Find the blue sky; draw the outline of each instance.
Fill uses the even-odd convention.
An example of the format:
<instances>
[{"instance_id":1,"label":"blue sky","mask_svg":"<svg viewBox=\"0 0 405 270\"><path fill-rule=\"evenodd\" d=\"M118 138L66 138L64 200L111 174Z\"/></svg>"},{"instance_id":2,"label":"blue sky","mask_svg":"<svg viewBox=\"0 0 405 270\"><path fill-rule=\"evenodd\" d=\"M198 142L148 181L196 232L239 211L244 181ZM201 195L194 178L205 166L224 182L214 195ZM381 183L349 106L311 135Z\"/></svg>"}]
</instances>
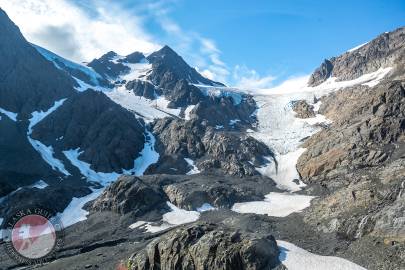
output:
<instances>
[{"instance_id":1,"label":"blue sky","mask_svg":"<svg viewBox=\"0 0 405 270\"><path fill-rule=\"evenodd\" d=\"M24 35L31 41L54 51L65 57L78 61L88 61L108 50L114 50L122 54L137 50L150 52L165 44L171 46L193 66L205 75L232 85L250 86L259 88L272 86L287 78L311 73L323 59L338 55L351 48L370 40L379 34L405 25L405 1L397 0L316 1L302 0L278 1L265 0L247 1L236 0L222 1L206 0L202 1L180 0L114 0L0 0L0 5L20 27Z\"/></svg>"}]
</instances>

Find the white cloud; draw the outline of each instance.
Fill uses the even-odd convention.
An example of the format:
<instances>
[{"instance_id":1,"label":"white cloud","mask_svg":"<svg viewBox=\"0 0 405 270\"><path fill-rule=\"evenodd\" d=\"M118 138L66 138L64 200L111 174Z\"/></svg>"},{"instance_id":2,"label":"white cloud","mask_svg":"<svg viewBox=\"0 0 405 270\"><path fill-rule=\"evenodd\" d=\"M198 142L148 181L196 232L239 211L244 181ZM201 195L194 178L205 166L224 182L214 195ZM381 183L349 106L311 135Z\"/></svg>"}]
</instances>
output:
<instances>
[{"instance_id":1,"label":"white cloud","mask_svg":"<svg viewBox=\"0 0 405 270\"><path fill-rule=\"evenodd\" d=\"M37 44L57 53L64 57L80 62L83 61L88 61L103 54L108 51L113 50L121 54L128 54L135 51L151 52L161 47L160 45L153 41L153 37L143 30L143 22L141 18L127 12L111 2L107 3L103 1L91 1L92 14L88 13L82 8L67 0L0 0L0 6L7 12L10 17L19 27L26 39L33 43Z\"/></svg>"},{"instance_id":2,"label":"white cloud","mask_svg":"<svg viewBox=\"0 0 405 270\"><path fill-rule=\"evenodd\" d=\"M247 68L246 66L240 66L238 65L234 67L233 74L233 79L235 86L244 89L254 90L257 89L267 88L271 87L276 79L276 77L272 75L262 76L260 76L256 70Z\"/></svg>"},{"instance_id":3,"label":"white cloud","mask_svg":"<svg viewBox=\"0 0 405 270\"><path fill-rule=\"evenodd\" d=\"M310 75L304 75L300 76L294 76L289 78L277 85L273 87L265 88L259 90L253 91L259 94L277 94L290 93L296 91L302 91L302 89L307 89L307 86Z\"/></svg>"},{"instance_id":4,"label":"white cloud","mask_svg":"<svg viewBox=\"0 0 405 270\"><path fill-rule=\"evenodd\" d=\"M221 58L221 52L214 40L205 37L198 33L185 29L170 18L170 13L176 6L177 0L145 1L133 4L132 8L122 7L120 3L103 0L76 1L66 0L0 0L0 5L18 26L27 40L50 50L64 57L78 62L89 61L111 50L123 55L138 51L149 53L159 49L166 42L186 60L207 78L234 86L253 89L270 87L275 78L270 75L262 77L254 70L250 70L244 66L229 67ZM147 31L145 24L153 20L168 37L163 38L158 34L153 34Z\"/></svg>"}]
</instances>

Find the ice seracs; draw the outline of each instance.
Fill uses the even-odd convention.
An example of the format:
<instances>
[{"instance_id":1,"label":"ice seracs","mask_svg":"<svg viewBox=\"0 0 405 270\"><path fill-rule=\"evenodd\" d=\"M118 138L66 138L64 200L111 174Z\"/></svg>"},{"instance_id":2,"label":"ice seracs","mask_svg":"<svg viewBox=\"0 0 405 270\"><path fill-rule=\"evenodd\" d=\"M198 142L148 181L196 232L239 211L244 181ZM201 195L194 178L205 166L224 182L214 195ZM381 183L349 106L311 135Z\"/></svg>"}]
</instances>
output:
<instances>
[{"instance_id":1,"label":"ice seracs","mask_svg":"<svg viewBox=\"0 0 405 270\"><path fill-rule=\"evenodd\" d=\"M198 87L203 94L207 96L222 97L231 97L233 101L234 105L239 105L242 101L243 97L243 93L240 89L222 86L214 86L202 84L192 84L197 87Z\"/></svg>"}]
</instances>

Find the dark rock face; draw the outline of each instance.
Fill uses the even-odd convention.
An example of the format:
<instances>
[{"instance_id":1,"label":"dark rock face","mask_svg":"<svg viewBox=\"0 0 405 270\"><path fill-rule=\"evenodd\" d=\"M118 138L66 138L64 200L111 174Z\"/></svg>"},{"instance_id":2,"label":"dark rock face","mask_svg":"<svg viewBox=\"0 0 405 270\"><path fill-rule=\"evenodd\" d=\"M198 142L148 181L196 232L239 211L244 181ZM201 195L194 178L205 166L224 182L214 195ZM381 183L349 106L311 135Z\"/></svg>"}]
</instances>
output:
<instances>
[{"instance_id":1,"label":"dark rock face","mask_svg":"<svg viewBox=\"0 0 405 270\"><path fill-rule=\"evenodd\" d=\"M171 180L172 184L166 184L163 188L167 196L172 203L183 209L191 210L195 210L204 204L208 203L214 207L219 208L231 208L236 202L257 201L263 200L265 195L273 191L277 191L275 184L271 179L259 176L247 176L242 178L219 174L214 174L202 174L187 176L165 176L167 183L169 183L169 179L176 179L176 181Z\"/></svg>"},{"instance_id":2,"label":"dark rock face","mask_svg":"<svg viewBox=\"0 0 405 270\"><path fill-rule=\"evenodd\" d=\"M123 60L118 60L127 63L132 63L132 64L141 62L141 61L145 59L145 56L140 52L135 52L126 56Z\"/></svg>"},{"instance_id":3,"label":"dark rock face","mask_svg":"<svg viewBox=\"0 0 405 270\"><path fill-rule=\"evenodd\" d=\"M131 90L133 91L135 95L144 97L150 99L155 99L160 92L154 85L149 82L140 80L135 80L128 82L125 86L127 90Z\"/></svg>"},{"instance_id":4,"label":"dark rock face","mask_svg":"<svg viewBox=\"0 0 405 270\"><path fill-rule=\"evenodd\" d=\"M56 149L60 151L80 148L80 151L85 151L80 155L80 159L91 164L91 168L97 171L106 172L114 171L119 172L123 169L129 169L133 167L135 159L139 156L139 152L143 149L145 140L145 130L144 123L136 119L134 115L120 106L110 100L104 93L88 90L77 94L69 99L57 110L51 114L34 127L32 137L40 141L46 145L52 145Z\"/></svg>"},{"instance_id":5,"label":"dark rock face","mask_svg":"<svg viewBox=\"0 0 405 270\"><path fill-rule=\"evenodd\" d=\"M370 73L376 71L380 68L401 66L403 69L405 45L405 28L400 28L392 32L382 34L373 40L356 50L342 54L341 56L331 58L330 60L326 60L312 75L309 81L309 86L315 86L320 84L330 77L336 77L340 80L351 80L359 77L364 74Z\"/></svg>"},{"instance_id":6,"label":"dark rock face","mask_svg":"<svg viewBox=\"0 0 405 270\"><path fill-rule=\"evenodd\" d=\"M331 61L326 59L325 59L321 66L316 69L310 78L308 83L310 84L308 85L314 86L318 85L327 80L331 75L333 69L333 65Z\"/></svg>"},{"instance_id":7,"label":"dark rock face","mask_svg":"<svg viewBox=\"0 0 405 270\"><path fill-rule=\"evenodd\" d=\"M118 55L114 52L110 51L98 59L95 59L88 63L88 66L93 68L94 70L105 78L108 79L115 79L120 75L130 71L130 68L122 63L123 62L115 62L111 61Z\"/></svg>"},{"instance_id":8,"label":"dark rock face","mask_svg":"<svg viewBox=\"0 0 405 270\"><path fill-rule=\"evenodd\" d=\"M186 158L198 159L196 166L204 170L221 169L228 174L241 176L248 175L257 175L255 166L259 166L264 164L263 156L272 156L273 154L267 146L260 142L250 137L241 137L236 135L231 132L217 132L214 128L201 124L197 121L185 121L178 119L165 118L156 121L153 126L153 132L157 137L157 148L161 156L179 155Z\"/></svg>"},{"instance_id":9,"label":"dark rock face","mask_svg":"<svg viewBox=\"0 0 405 270\"><path fill-rule=\"evenodd\" d=\"M150 184L137 177L123 176L120 179L107 188L103 193L93 204L91 209L94 211L110 211L118 213L122 215L126 214L130 212L135 216L141 216L150 211L157 209L164 209L166 206L167 197L165 195L157 185Z\"/></svg>"},{"instance_id":10,"label":"dark rock face","mask_svg":"<svg viewBox=\"0 0 405 270\"><path fill-rule=\"evenodd\" d=\"M48 164L44 162L40 155L34 149L27 139L26 125L21 122L14 122L7 117L1 114L0 127L0 180L0 198L21 186L29 185L37 181L42 177L56 175L56 172L52 171Z\"/></svg>"},{"instance_id":11,"label":"dark rock face","mask_svg":"<svg viewBox=\"0 0 405 270\"><path fill-rule=\"evenodd\" d=\"M219 172L214 173L205 173L193 175L160 175L156 174L137 177L133 176L122 176L115 182L105 190L103 194L94 202L91 208L92 212L99 211L111 211L123 215L131 213L138 217L156 209L167 209L166 202L168 201L183 209L194 210L207 203L217 208L231 208L236 202L254 201L258 201L263 199L265 195L273 191L278 191L274 183L271 179L260 176L233 177Z\"/></svg>"},{"instance_id":12,"label":"dark rock face","mask_svg":"<svg viewBox=\"0 0 405 270\"><path fill-rule=\"evenodd\" d=\"M175 85L177 81L182 80L186 80L190 83L198 84L201 83L209 85L223 85L212 81L200 75L195 69L190 67L179 55L168 46L164 46L161 50L153 53L146 58L152 65L153 72L148 75L148 79L155 85L163 89L172 89Z\"/></svg>"},{"instance_id":13,"label":"dark rock face","mask_svg":"<svg viewBox=\"0 0 405 270\"><path fill-rule=\"evenodd\" d=\"M58 69L41 55L27 42L21 34L17 26L12 23L4 11L0 9L0 90L0 107L6 110L19 113L19 119L25 119L29 118L32 111L45 110L52 106L55 100L65 98L71 95L75 92L73 88L75 82L66 74Z\"/></svg>"},{"instance_id":14,"label":"dark rock face","mask_svg":"<svg viewBox=\"0 0 405 270\"><path fill-rule=\"evenodd\" d=\"M198 88L194 86L189 84L186 80L182 79L175 84L173 89L169 90L162 90L166 97L171 101L167 107L172 108L184 107L188 105L195 105L200 101L205 99L205 97Z\"/></svg>"},{"instance_id":15,"label":"dark rock face","mask_svg":"<svg viewBox=\"0 0 405 270\"><path fill-rule=\"evenodd\" d=\"M238 129L239 126L242 130L245 126L249 127L255 123L256 119L253 115L257 108L254 98L248 95L244 95L240 104L235 105L234 101L232 97L210 97L197 104L192 113L192 117L200 121L204 121L211 126L222 126L229 129Z\"/></svg>"},{"instance_id":16,"label":"dark rock face","mask_svg":"<svg viewBox=\"0 0 405 270\"><path fill-rule=\"evenodd\" d=\"M246 232L242 232L222 226L205 223L199 223L183 227L167 233L158 239L150 243L145 250L137 253L132 256L128 263L129 269L134 270L161 269L231 269L235 270L250 269L275 269L279 263L278 258L279 251L274 237L270 235L262 235Z\"/></svg>"},{"instance_id":17,"label":"dark rock face","mask_svg":"<svg viewBox=\"0 0 405 270\"><path fill-rule=\"evenodd\" d=\"M314 107L313 106L308 104L305 100L300 100L293 103L292 108L296 114L296 117L301 118L310 118L315 117Z\"/></svg>"}]
</instances>

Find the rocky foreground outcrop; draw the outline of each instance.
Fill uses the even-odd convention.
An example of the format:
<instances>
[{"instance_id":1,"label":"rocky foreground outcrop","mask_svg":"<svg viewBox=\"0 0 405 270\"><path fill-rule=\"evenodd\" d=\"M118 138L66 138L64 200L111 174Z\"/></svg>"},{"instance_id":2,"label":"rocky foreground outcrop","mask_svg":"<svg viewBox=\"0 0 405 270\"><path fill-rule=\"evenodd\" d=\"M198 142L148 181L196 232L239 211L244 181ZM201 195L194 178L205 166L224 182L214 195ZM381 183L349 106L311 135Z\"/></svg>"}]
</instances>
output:
<instances>
[{"instance_id":1,"label":"rocky foreground outcrop","mask_svg":"<svg viewBox=\"0 0 405 270\"><path fill-rule=\"evenodd\" d=\"M133 255L129 260L127 264L129 270L147 270L151 269L160 270L188 269L192 270L203 269L224 269L241 270L276 269L279 264L278 256L279 252L276 242L273 236L250 232L244 232L220 225L205 223L197 223L173 230L153 241L143 250Z\"/></svg>"}]
</instances>

